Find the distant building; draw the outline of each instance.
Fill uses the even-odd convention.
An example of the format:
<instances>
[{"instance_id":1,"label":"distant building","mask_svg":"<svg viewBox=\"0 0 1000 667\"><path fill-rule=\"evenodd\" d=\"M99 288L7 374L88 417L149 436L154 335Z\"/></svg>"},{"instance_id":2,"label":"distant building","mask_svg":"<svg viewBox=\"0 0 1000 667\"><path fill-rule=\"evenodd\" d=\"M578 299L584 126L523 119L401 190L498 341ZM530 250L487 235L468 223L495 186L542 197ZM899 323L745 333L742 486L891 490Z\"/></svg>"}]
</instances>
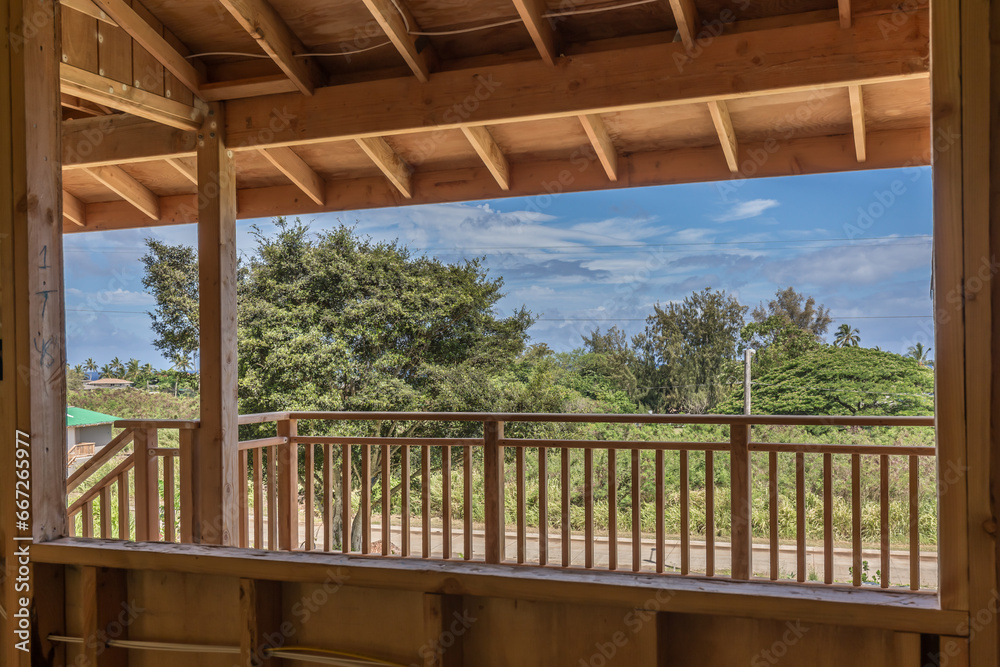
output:
<instances>
[{"instance_id":1,"label":"distant building","mask_svg":"<svg viewBox=\"0 0 1000 667\"><path fill-rule=\"evenodd\" d=\"M120 418L114 416L75 407L68 407L66 417L67 460L70 467L74 467L92 456L113 439L112 424Z\"/></svg>"},{"instance_id":2,"label":"distant building","mask_svg":"<svg viewBox=\"0 0 1000 667\"><path fill-rule=\"evenodd\" d=\"M85 390L102 389L109 389L128 388L133 386L133 382L122 379L112 378L103 378L101 379L88 381L84 383L83 387Z\"/></svg>"}]
</instances>

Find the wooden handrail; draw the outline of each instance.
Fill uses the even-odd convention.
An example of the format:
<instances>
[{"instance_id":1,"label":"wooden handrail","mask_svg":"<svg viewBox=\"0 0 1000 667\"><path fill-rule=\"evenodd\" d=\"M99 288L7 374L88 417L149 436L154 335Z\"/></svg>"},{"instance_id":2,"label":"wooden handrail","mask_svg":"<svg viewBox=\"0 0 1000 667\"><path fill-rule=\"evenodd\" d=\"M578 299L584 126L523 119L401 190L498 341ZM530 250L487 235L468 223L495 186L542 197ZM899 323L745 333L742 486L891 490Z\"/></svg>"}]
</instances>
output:
<instances>
[{"instance_id":1,"label":"wooden handrail","mask_svg":"<svg viewBox=\"0 0 1000 667\"><path fill-rule=\"evenodd\" d=\"M134 434L131 429L126 429L105 446L94 456L84 463L67 477L66 486L67 493L71 492L88 477L92 471L98 469L105 464L133 440Z\"/></svg>"},{"instance_id":2,"label":"wooden handrail","mask_svg":"<svg viewBox=\"0 0 1000 667\"><path fill-rule=\"evenodd\" d=\"M837 444L783 443L749 443L749 451L766 452L798 453L863 455L910 456L936 456L936 447L930 446L869 445Z\"/></svg>"},{"instance_id":3,"label":"wooden handrail","mask_svg":"<svg viewBox=\"0 0 1000 667\"><path fill-rule=\"evenodd\" d=\"M134 464L134 453L130 453L126 458L99 483L90 488L68 508L67 514L70 518L78 511L80 511L85 503L92 501L97 496L101 489L108 485L113 483L121 473L130 469Z\"/></svg>"},{"instance_id":4,"label":"wooden handrail","mask_svg":"<svg viewBox=\"0 0 1000 667\"><path fill-rule=\"evenodd\" d=\"M243 451L278 445L288 444L291 440L287 437L281 436L274 436L238 442L238 450Z\"/></svg>"},{"instance_id":5,"label":"wooden handrail","mask_svg":"<svg viewBox=\"0 0 1000 667\"><path fill-rule=\"evenodd\" d=\"M161 419L151 420L139 420L119 420L114 422L113 426L117 428L140 429L195 429L199 428L200 420Z\"/></svg>"}]
</instances>

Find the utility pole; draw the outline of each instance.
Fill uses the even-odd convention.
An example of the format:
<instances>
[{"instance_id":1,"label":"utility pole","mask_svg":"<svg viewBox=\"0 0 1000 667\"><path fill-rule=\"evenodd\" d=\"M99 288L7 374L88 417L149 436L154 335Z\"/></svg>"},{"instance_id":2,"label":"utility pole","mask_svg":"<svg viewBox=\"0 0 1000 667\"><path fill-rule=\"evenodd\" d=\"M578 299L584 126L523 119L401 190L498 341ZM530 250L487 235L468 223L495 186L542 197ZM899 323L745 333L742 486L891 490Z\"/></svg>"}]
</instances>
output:
<instances>
[{"instance_id":1,"label":"utility pole","mask_svg":"<svg viewBox=\"0 0 1000 667\"><path fill-rule=\"evenodd\" d=\"M751 415L751 356L756 353L754 349L747 349L745 352L745 357L744 362L745 366L744 379L744 415Z\"/></svg>"}]
</instances>

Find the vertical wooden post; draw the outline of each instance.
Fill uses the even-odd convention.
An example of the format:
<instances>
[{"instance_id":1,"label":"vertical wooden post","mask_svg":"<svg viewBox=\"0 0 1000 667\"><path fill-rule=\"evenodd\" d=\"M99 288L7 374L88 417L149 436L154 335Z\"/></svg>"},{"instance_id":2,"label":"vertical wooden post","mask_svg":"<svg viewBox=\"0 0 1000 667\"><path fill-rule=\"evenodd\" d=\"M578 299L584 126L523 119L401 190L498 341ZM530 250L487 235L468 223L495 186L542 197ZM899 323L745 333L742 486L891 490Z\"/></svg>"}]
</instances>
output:
<instances>
[{"instance_id":1,"label":"vertical wooden post","mask_svg":"<svg viewBox=\"0 0 1000 667\"><path fill-rule=\"evenodd\" d=\"M200 410L201 420L198 447L192 450L192 466L196 470L194 542L235 546L238 539L238 442L236 300L236 184L232 150L227 149L224 136L223 108L222 104L212 104L207 112L205 122L197 135L200 358L201 390Z\"/></svg>"},{"instance_id":2,"label":"vertical wooden post","mask_svg":"<svg viewBox=\"0 0 1000 667\"><path fill-rule=\"evenodd\" d=\"M499 563L501 559L501 544L504 537L504 527L501 513L502 509L501 498L503 493L502 474L502 453L500 443L504 436L504 422L494 421L486 421L484 425L485 513L485 557L487 563Z\"/></svg>"},{"instance_id":3,"label":"vertical wooden post","mask_svg":"<svg viewBox=\"0 0 1000 667\"><path fill-rule=\"evenodd\" d=\"M0 361L0 489L0 541L7 570L0 575L6 582L0 602L10 615L0 625L4 638L0 646L0 665L27 665L31 656L17 649L13 611L21 607L19 598L26 597L39 619L36 632L60 620L63 612L63 589L46 596L36 589L19 593L13 584L18 561L13 552L25 542L16 542L13 537L32 537L38 543L67 535L65 480L66 472L65 422L65 338L62 245L61 118L59 82L60 42L60 4L53 0L0 2L0 34L4 35L4 48L0 50ZM15 457L18 448L30 450L32 497L30 526L22 527L17 522L13 491L16 479ZM32 649L56 663L66 660L63 646L49 642L43 633L41 641L32 641ZM41 568L31 565L36 577Z\"/></svg>"},{"instance_id":4,"label":"vertical wooden post","mask_svg":"<svg viewBox=\"0 0 1000 667\"><path fill-rule=\"evenodd\" d=\"M460 667L464 664L463 647L463 638L475 619L461 611L464 603L463 597L458 595L427 593L424 596L424 610L425 640L420 652L421 664L425 667Z\"/></svg>"},{"instance_id":5,"label":"vertical wooden post","mask_svg":"<svg viewBox=\"0 0 1000 667\"><path fill-rule=\"evenodd\" d=\"M140 427L135 429L133 442L135 461L134 473L136 541L155 541L159 539L159 504L158 461L152 450L157 446L157 432L155 428Z\"/></svg>"},{"instance_id":6,"label":"vertical wooden post","mask_svg":"<svg viewBox=\"0 0 1000 667\"><path fill-rule=\"evenodd\" d=\"M752 543L751 516L750 458L749 447L750 427L745 424L730 424L730 435L731 523L731 543L732 575L733 579L749 579L751 575L751 547Z\"/></svg>"},{"instance_id":7,"label":"vertical wooden post","mask_svg":"<svg viewBox=\"0 0 1000 667\"><path fill-rule=\"evenodd\" d=\"M264 665L281 665L283 661L267 657L265 649L276 647L268 643L267 635L277 633L282 624L281 617L281 586L279 582L248 579L240 579L239 587L240 635L240 659L238 664L242 667L260 667Z\"/></svg>"},{"instance_id":8,"label":"vertical wooden post","mask_svg":"<svg viewBox=\"0 0 1000 667\"><path fill-rule=\"evenodd\" d=\"M299 545L298 532L298 445L292 442L277 447L278 520L278 542L280 550L293 550ZM277 433L279 437L294 438L297 434L297 420L280 420L277 424Z\"/></svg>"},{"instance_id":9,"label":"vertical wooden post","mask_svg":"<svg viewBox=\"0 0 1000 667\"><path fill-rule=\"evenodd\" d=\"M179 429L179 449L180 521L180 539L181 543L189 544L194 542L194 521L195 511L193 505L193 496L195 484L195 473L192 463L193 451L196 446L198 430L194 429ZM260 450L255 452L255 461L259 462ZM259 493L259 484L255 489L255 499ZM259 535L255 533L255 539L259 539Z\"/></svg>"}]
</instances>

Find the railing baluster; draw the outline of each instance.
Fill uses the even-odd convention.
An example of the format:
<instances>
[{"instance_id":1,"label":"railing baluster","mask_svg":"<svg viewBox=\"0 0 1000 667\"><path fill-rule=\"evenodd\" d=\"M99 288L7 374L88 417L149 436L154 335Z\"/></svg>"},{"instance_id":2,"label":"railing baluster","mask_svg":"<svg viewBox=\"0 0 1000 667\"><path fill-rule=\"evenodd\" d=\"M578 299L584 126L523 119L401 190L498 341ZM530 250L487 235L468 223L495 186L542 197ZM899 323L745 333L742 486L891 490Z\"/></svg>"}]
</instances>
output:
<instances>
[{"instance_id":1,"label":"railing baluster","mask_svg":"<svg viewBox=\"0 0 1000 667\"><path fill-rule=\"evenodd\" d=\"M174 497L175 483L174 454L167 454L164 458L163 464L164 490L164 540L171 543L175 541L175 501ZM243 549L247 547L246 496L246 463L245 452L240 453L245 455L241 458L241 487L243 491L241 500L240 545Z\"/></svg>"},{"instance_id":2,"label":"railing baluster","mask_svg":"<svg viewBox=\"0 0 1000 667\"><path fill-rule=\"evenodd\" d=\"M796 472L796 520L797 558L796 575L797 581L802 582L806 581L806 541L805 508L804 461L804 455L801 451L795 454Z\"/></svg>"},{"instance_id":3,"label":"railing baluster","mask_svg":"<svg viewBox=\"0 0 1000 667\"><path fill-rule=\"evenodd\" d=\"M381 448L381 485L382 489L381 530L381 541L382 545L381 554L385 556L391 555L391 479L390 475L391 463L391 449L389 445L383 445Z\"/></svg>"},{"instance_id":4,"label":"railing baluster","mask_svg":"<svg viewBox=\"0 0 1000 667\"><path fill-rule=\"evenodd\" d=\"M180 542L188 544L194 542L194 530L195 512L193 504L194 491L193 451L198 435L198 431L194 429L179 429L179 479L180 503L179 507L180 515ZM262 490L258 483L255 487L255 494L259 494ZM256 450L254 454L255 460L260 457L260 450Z\"/></svg>"},{"instance_id":5,"label":"railing baluster","mask_svg":"<svg viewBox=\"0 0 1000 667\"><path fill-rule=\"evenodd\" d=\"M824 582L832 585L834 572L833 555L833 548L832 493L832 454L825 452L823 462L823 486L824 546Z\"/></svg>"},{"instance_id":6,"label":"railing baluster","mask_svg":"<svg viewBox=\"0 0 1000 667\"><path fill-rule=\"evenodd\" d=\"M503 541L505 536L502 499L503 489L503 456L501 442L504 437L504 422L488 421L484 423L484 450L485 524L485 554L487 563L500 563L503 557Z\"/></svg>"},{"instance_id":7,"label":"railing baluster","mask_svg":"<svg viewBox=\"0 0 1000 667\"><path fill-rule=\"evenodd\" d=\"M616 570L618 566L617 559L618 554L617 523L617 472L616 468L617 458L617 450L612 448L607 450L608 460L608 523L609 527L608 546L608 564L609 570Z\"/></svg>"},{"instance_id":8,"label":"railing baluster","mask_svg":"<svg viewBox=\"0 0 1000 667\"><path fill-rule=\"evenodd\" d=\"M361 494L362 537L361 554L369 554L371 546L371 486L372 482L371 469L371 445L365 444L361 446L362 459L361 460Z\"/></svg>"},{"instance_id":9,"label":"railing baluster","mask_svg":"<svg viewBox=\"0 0 1000 667\"><path fill-rule=\"evenodd\" d=\"M770 550L770 579L775 580L779 579L780 559L779 530L780 530L778 509L778 485L777 452L771 451L768 456L769 464L769 528Z\"/></svg>"},{"instance_id":10,"label":"railing baluster","mask_svg":"<svg viewBox=\"0 0 1000 667\"><path fill-rule=\"evenodd\" d=\"M462 451L463 457L463 559L472 561L473 555L473 507L472 484L472 447L464 446Z\"/></svg>"},{"instance_id":11,"label":"railing baluster","mask_svg":"<svg viewBox=\"0 0 1000 667\"><path fill-rule=\"evenodd\" d=\"M860 456L855 453L852 457L852 530L853 564L852 572L854 586L862 586L862 545L861 522L861 483Z\"/></svg>"},{"instance_id":12,"label":"railing baluster","mask_svg":"<svg viewBox=\"0 0 1000 667\"><path fill-rule=\"evenodd\" d=\"M100 535L102 539L110 539L111 525L110 517L111 505L111 487L109 482L102 486L99 497L100 507Z\"/></svg>"},{"instance_id":13,"label":"railing baluster","mask_svg":"<svg viewBox=\"0 0 1000 667\"><path fill-rule=\"evenodd\" d=\"M254 514L254 538L253 543L255 549L263 549L263 529L264 497L265 493L262 481L262 462L263 448L253 449L252 455L253 461ZM184 511L182 506L182 524L184 520Z\"/></svg>"},{"instance_id":14,"label":"railing baluster","mask_svg":"<svg viewBox=\"0 0 1000 667\"><path fill-rule=\"evenodd\" d=\"M572 551L570 516L570 450L566 446L560 449L561 457L561 536L562 566L565 568L570 566L572 558L571 549Z\"/></svg>"},{"instance_id":15,"label":"railing baluster","mask_svg":"<svg viewBox=\"0 0 1000 667\"><path fill-rule=\"evenodd\" d=\"M322 505L323 527L323 551L330 552L333 548L333 517L332 494L332 459L333 453L331 444L322 445L323 467L323 500Z\"/></svg>"},{"instance_id":16,"label":"railing baluster","mask_svg":"<svg viewBox=\"0 0 1000 667\"><path fill-rule=\"evenodd\" d=\"M715 570L715 540L714 513L715 509L714 494L714 452L710 450L705 450L705 510L706 576L714 576Z\"/></svg>"},{"instance_id":17,"label":"railing baluster","mask_svg":"<svg viewBox=\"0 0 1000 667\"><path fill-rule=\"evenodd\" d=\"M304 453L305 511L305 551L311 551L315 549L315 485L314 481L315 473L315 444L306 444Z\"/></svg>"},{"instance_id":18,"label":"railing baluster","mask_svg":"<svg viewBox=\"0 0 1000 667\"><path fill-rule=\"evenodd\" d=\"M641 567L641 539L640 523L641 519L640 504L640 453L639 449L632 449L631 454L631 492L632 546L632 570L639 573Z\"/></svg>"},{"instance_id":19,"label":"railing baluster","mask_svg":"<svg viewBox=\"0 0 1000 667\"><path fill-rule=\"evenodd\" d=\"M910 566L910 590L920 590L920 543L919 520L919 461L917 456L909 456L909 526L910 552L909 556Z\"/></svg>"},{"instance_id":20,"label":"railing baluster","mask_svg":"<svg viewBox=\"0 0 1000 667\"><path fill-rule=\"evenodd\" d=\"M452 556L452 532L451 461L451 446L444 446L442 449L442 521L443 525L442 534L442 543L443 559L450 559Z\"/></svg>"},{"instance_id":21,"label":"railing baluster","mask_svg":"<svg viewBox=\"0 0 1000 667\"><path fill-rule=\"evenodd\" d=\"M67 516L68 521L67 530L69 537L76 537L76 517L79 512L73 512Z\"/></svg>"},{"instance_id":22,"label":"railing baluster","mask_svg":"<svg viewBox=\"0 0 1000 667\"><path fill-rule=\"evenodd\" d=\"M352 517L352 493L351 489L352 467L352 449L350 444L342 444L341 449L341 471L342 479L341 518L342 524L341 533L342 545L341 549L342 553L350 553L352 537L351 523Z\"/></svg>"},{"instance_id":23,"label":"railing baluster","mask_svg":"<svg viewBox=\"0 0 1000 667\"><path fill-rule=\"evenodd\" d=\"M690 573L690 565L691 555L689 521L689 450L681 450L679 454L680 496L680 509L681 573L685 575Z\"/></svg>"},{"instance_id":24,"label":"railing baluster","mask_svg":"<svg viewBox=\"0 0 1000 667\"><path fill-rule=\"evenodd\" d=\"M526 474L525 455L523 447L517 447L515 451L517 507L517 562L522 565L526 560L526 497L525 482Z\"/></svg>"},{"instance_id":25,"label":"railing baluster","mask_svg":"<svg viewBox=\"0 0 1000 667\"><path fill-rule=\"evenodd\" d=\"M548 562L548 482L547 449L539 446L538 453L538 470L539 492L538 500L539 516L538 540L539 556L539 566L545 566Z\"/></svg>"},{"instance_id":26,"label":"railing baluster","mask_svg":"<svg viewBox=\"0 0 1000 667\"><path fill-rule=\"evenodd\" d=\"M657 449L655 453L655 500L656 504L655 513L656 524L655 528L656 554L655 565L657 573L663 573L665 564L665 528L664 524L665 496L665 485L664 474L665 452L661 449Z\"/></svg>"},{"instance_id":27,"label":"railing baluster","mask_svg":"<svg viewBox=\"0 0 1000 667\"><path fill-rule=\"evenodd\" d=\"M82 536L85 538L92 538L93 536L94 521L93 516L93 501L89 501L84 503L82 511Z\"/></svg>"},{"instance_id":28,"label":"railing baluster","mask_svg":"<svg viewBox=\"0 0 1000 667\"><path fill-rule=\"evenodd\" d=\"M267 501L268 542L267 547L270 550L278 550L277 540L278 530L277 505L277 487L276 468L277 446L272 446L268 448L267 465Z\"/></svg>"},{"instance_id":29,"label":"railing baluster","mask_svg":"<svg viewBox=\"0 0 1000 667\"><path fill-rule=\"evenodd\" d=\"M246 450L240 450L238 454L239 466L239 519L239 543L241 548L248 548L249 544L249 525L248 474L248 454ZM166 490L166 466L164 470L165 476L164 486ZM163 464L168 465L166 459ZM166 540L172 542L172 539Z\"/></svg>"},{"instance_id":30,"label":"railing baluster","mask_svg":"<svg viewBox=\"0 0 1000 667\"><path fill-rule=\"evenodd\" d=\"M880 584L882 588L888 588L890 581L890 544L889 483L890 463L888 455L880 455L880 462L880 543L881 561Z\"/></svg>"},{"instance_id":31,"label":"railing baluster","mask_svg":"<svg viewBox=\"0 0 1000 667\"><path fill-rule=\"evenodd\" d=\"M410 513L410 467L411 463L410 450L409 446L405 445L400 448L401 460L401 556L406 557L411 556Z\"/></svg>"},{"instance_id":32,"label":"railing baluster","mask_svg":"<svg viewBox=\"0 0 1000 667\"><path fill-rule=\"evenodd\" d=\"M137 428L134 435L135 471L136 541L156 541L160 539L159 520L158 460L153 451L157 444L157 432L155 428Z\"/></svg>"},{"instance_id":33,"label":"railing baluster","mask_svg":"<svg viewBox=\"0 0 1000 667\"><path fill-rule=\"evenodd\" d=\"M278 549L290 551L299 547L299 511L298 502L299 488L298 443L293 440L297 434L297 419L282 419L277 422L277 436L286 437L290 440L285 444L277 446L277 495Z\"/></svg>"},{"instance_id":34,"label":"railing baluster","mask_svg":"<svg viewBox=\"0 0 1000 667\"><path fill-rule=\"evenodd\" d=\"M421 496L422 504L421 508L422 516L422 557L426 559L430 557L431 553L430 496L429 486L430 482L430 446L422 446L421 474Z\"/></svg>"},{"instance_id":35,"label":"railing baluster","mask_svg":"<svg viewBox=\"0 0 1000 667\"><path fill-rule=\"evenodd\" d=\"M118 534L120 540L129 540L131 536L129 513L129 499L128 476L127 468L118 475L118 523L119 521Z\"/></svg>"},{"instance_id":36,"label":"railing baluster","mask_svg":"<svg viewBox=\"0 0 1000 667\"><path fill-rule=\"evenodd\" d=\"M732 499L731 504L731 539L732 579L749 579L752 574L751 483L749 444L751 430L747 424L730 424L730 475Z\"/></svg>"}]
</instances>

